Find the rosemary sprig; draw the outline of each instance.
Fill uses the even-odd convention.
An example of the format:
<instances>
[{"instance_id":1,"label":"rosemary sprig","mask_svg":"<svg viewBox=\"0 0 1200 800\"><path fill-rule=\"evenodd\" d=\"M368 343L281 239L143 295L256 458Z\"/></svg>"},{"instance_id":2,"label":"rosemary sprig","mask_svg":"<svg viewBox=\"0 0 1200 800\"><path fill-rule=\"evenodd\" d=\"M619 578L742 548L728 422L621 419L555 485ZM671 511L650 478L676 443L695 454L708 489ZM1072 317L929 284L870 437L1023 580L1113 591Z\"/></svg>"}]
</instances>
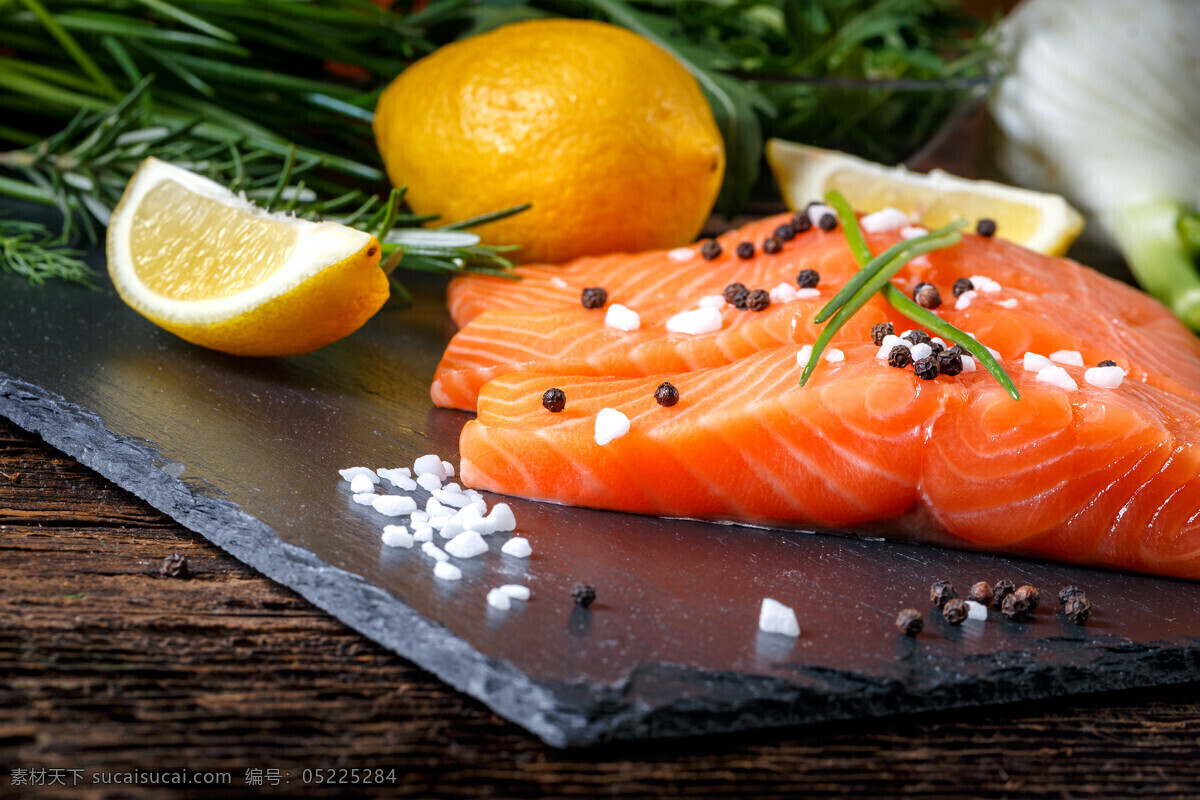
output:
<instances>
[{"instance_id":1,"label":"rosemary sprig","mask_svg":"<svg viewBox=\"0 0 1200 800\"><path fill-rule=\"evenodd\" d=\"M48 279L58 279L77 283L95 289L94 272L82 259L82 251L64 247L61 238L53 235L45 226L27 221L0 218L0 271L9 272L25 276L32 284L41 284Z\"/></svg>"}]
</instances>

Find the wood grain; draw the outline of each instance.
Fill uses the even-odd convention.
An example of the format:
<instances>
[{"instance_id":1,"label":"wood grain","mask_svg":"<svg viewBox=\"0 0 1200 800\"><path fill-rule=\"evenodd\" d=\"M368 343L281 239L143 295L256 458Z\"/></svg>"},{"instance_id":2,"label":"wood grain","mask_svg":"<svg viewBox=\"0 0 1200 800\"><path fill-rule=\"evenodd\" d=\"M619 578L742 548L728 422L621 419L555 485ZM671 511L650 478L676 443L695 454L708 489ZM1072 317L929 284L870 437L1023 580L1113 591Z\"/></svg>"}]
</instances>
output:
<instances>
[{"instance_id":1,"label":"wood grain","mask_svg":"<svg viewBox=\"0 0 1200 800\"><path fill-rule=\"evenodd\" d=\"M770 734L571 752L556 752L467 697L345 627L294 594L262 578L202 539L14 425L0 418L0 797L241 797L274 792L334 797L354 787L304 785L301 770L318 767L395 768L397 780L378 791L395 797L957 797L1200 797L1200 685L1071 700ZM42 767L108 772L163 770L229 771L232 789L79 786L66 789L13 789L11 770ZM259 789L242 786L247 768L289 771L291 783ZM174 551L187 556L193 577L187 581L158 577L159 562Z\"/></svg>"}]
</instances>

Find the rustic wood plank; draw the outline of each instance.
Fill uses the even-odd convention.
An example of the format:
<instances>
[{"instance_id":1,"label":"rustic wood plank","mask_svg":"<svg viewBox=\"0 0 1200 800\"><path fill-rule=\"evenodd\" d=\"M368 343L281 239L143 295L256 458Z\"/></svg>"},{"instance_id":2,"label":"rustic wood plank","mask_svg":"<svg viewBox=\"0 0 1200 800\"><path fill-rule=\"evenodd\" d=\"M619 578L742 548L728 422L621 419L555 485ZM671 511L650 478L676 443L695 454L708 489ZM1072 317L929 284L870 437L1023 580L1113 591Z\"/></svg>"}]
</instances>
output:
<instances>
[{"instance_id":1,"label":"rustic wood plank","mask_svg":"<svg viewBox=\"0 0 1200 800\"><path fill-rule=\"evenodd\" d=\"M347 787L301 785L301 770L316 767L396 768L396 782L386 793L400 797L597 796L630 797L660 794L694 797L912 797L936 795L989 797L1183 797L1200 795L1196 731L1200 729L1200 685L887 721L823 726L814 730L557 753L467 697L345 627L293 593L262 578L204 540L5 420L0 420L0 788L9 797L12 768L81 768L91 771L228 770L239 794L246 769L281 769L292 774L286 790L331 797ZM187 557L194 577L186 581L158 577L160 560L175 551ZM63 797L114 797L113 787L79 786ZM119 797L161 797L153 787L120 788ZM188 796L214 796L212 789L192 788ZM48 797L52 792L30 789L28 796Z\"/></svg>"}]
</instances>

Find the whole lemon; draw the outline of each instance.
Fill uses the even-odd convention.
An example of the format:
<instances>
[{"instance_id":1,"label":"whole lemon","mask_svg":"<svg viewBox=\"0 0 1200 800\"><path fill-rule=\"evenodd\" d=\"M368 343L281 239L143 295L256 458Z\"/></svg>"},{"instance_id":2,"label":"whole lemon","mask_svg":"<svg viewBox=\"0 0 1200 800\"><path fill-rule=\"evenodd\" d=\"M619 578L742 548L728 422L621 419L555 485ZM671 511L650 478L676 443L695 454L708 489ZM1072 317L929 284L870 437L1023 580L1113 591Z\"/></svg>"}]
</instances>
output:
<instances>
[{"instance_id":1,"label":"whole lemon","mask_svg":"<svg viewBox=\"0 0 1200 800\"><path fill-rule=\"evenodd\" d=\"M511 24L446 46L410 66L381 94L373 123L377 144L392 183L408 188L407 201L417 214L437 214L442 222L451 222L529 202L531 210L479 229L487 242L521 245L518 260L557 263L582 255L672 247L693 241L707 219L722 181L725 157L722 139L706 101L693 77L669 54L643 37L609 24L576 20L538 20Z\"/></svg>"}]
</instances>

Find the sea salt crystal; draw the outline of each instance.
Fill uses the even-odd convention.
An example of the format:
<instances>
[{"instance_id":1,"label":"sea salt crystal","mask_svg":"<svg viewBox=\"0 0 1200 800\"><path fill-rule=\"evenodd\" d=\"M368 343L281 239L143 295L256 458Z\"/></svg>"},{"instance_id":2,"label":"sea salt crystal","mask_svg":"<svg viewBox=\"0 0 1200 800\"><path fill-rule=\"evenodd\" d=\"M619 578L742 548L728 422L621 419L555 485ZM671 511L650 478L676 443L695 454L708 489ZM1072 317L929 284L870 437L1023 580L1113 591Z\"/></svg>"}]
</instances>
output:
<instances>
[{"instance_id":1,"label":"sea salt crystal","mask_svg":"<svg viewBox=\"0 0 1200 800\"><path fill-rule=\"evenodd\" d=\"M419 477L423 475L430 474L436 476L439 484L445 480L447 476L442 461L438 456L432 454L428 454L417 458L414 464L413 474Z\"/></svg>"},{"instance_id":2,"label":"sea salt crystal","mask_svg":"<svg viewBox=\"0 0 1200 800\"><path fill-rule=\"evenodd\" d=\"M801 632L794 610L771 598L764 598L760 611L759 628L763 632L780 634L792 637L798 637Z\"/></svg>"},{"instance_id":3,"label":"sea salt crystal","mask_svg":"<svg viewBox=\"0 0 1200 800\"><path fill-rule=\"evenodd\" d=\"M374 483L378 483L378 478L371 469L364 467L353 467L338 471L345 481L351 482L357 477L361 475L367 476Z\"/></svg>"},{"instance_id":4,"label":"sea salt crystal","mask_svg":"<svg viewBox=\"0 0 1200 800\"><path fill-rule=\"evenodd\" d=\"M1122 384L1125 374L1124 370L1118 366L1108 366L1104 367L1093 367L1086 370L1083 377L1087 383L1100 388L1116 389Z\"/></svg>"},{"instance_id":5,"label":"sea salt crystal","mask_svg":"<svg viewBox=\"0 0 1200 800\"><path fill-rule=\"evenodd\" d=\"M932 337L930 344L937 344L941 346L945 349L948 347L945 341L939 337Z\"/></svg>"},{"instance_id":6,"label":"sea salt crystal","mask_svg":"<svg viewBox=\"0 0 1200 800\"><path fill-rule=\"evenodd\" d=\"M501 502L494 505L487 517L495 522L497 532L506 532L515 530L516 525L515 518L510 506L506 503Z\"/></svg>"},{"instance_id":7,"label":"sea salt crystal","mask_svg":"<svg viewBox=\"0 0 1200 800\"><path fill-rule=\"evenodd\" d=\"M438 515L438 516L430 516L426 523L429 527L440 532L449 521L451 517Z\"/></svg>"},{"instance_id":8,"label":"sea salt crystal","mask_svg":"<svg viewBox=\"0 0 1200 800\"><path fill-rule=\"evenodd\" d=\"M488 605L501 611L508 611L511 607L511 601L510 597L499 589L493 589L488 592L486 600Z\"/></svg>"},{"instance_id":9,"label":"sea salt crystal","mask_svg":"<svg viewBox=\"0 0 1200 800\"><path fill-rule=\"evenodd\" d=\"M470 528L471 524L480 518L481 513L476 505L469 504L453 515L438 532L441 538L452 539Z\"/></svg>"},{"instance_id":10,"label":"sea salt crystal","mask_svg":"<svg viewBox=\"0 0 1200 800\"><path fill-rule=\"evenodd\" d=\"M433 535L433 529L427 525L414 527L413 534L414 542L431 542Z\"/></svg>"},{"instance_id":11,"label":"sea salt crystal","mask_svg":"<svg viewBox=\"0 0 1200 800\"><path fill-rule=\"evenodd\" d=\"M489 517L481 516L464 523L464 529L477 532L483 536L487 536L496 532L496 525L495 520Z\"/></svg>"},{"instance_id":12,"label":"sea salt crystal","mask_svg":"<svg viewBox=\"0 0 1200 800\"><path fill-rule=\"evenodd\" d=\"M825 353L824 357L827 362L834 363L844 361L845 357L843 351L839 349L834 348L829 350Z\"/></svg>"},{"instance_id":13,"label":"sea salt crystal","mask_svg":"<svg viewBox=\"0 0 1200 800\"><path fill-rule=\"evenodd\" d=\"M422 544L422 552L438 561L447 561L449 558L448 554L438 547L431 541L427 541Z\"/></svg>"},{"instance_id":14,"label":"sea salt crystal","mask_svg":"<svg viewBox=\"0 0 1200 800\"><path fill-rule=\"evenodd\" d=\"M986 621L988 616L988 611L986 606L977 602L968 600L966 602L968 613L968 620Z\"/></svg>"},{"instance_id":15,"label":"sea salt crystal","mask_svg":"<svg viewBox=\"0 0 1200 800\"><path fill-rule=\"evenodd\" d=\"M512 599L523 600L528 600L531 594L530 589L524 585L510 584L499 586L499 590Z\"/></svg>"},{"instance_id":16,"label":"sea salt crystal","mask_svg":"<svg viewBox=\"0 0 1200 800\"><path fill-rule=\"evenodd\" d=\"M436 489L431 492L432 496L445 505L457 508L461 508L471 503L471 500L460 492L451 492L444 487L440 489Z\"/></svg>"},{"instance_id":17,"label":"sea salt crystal","mask_svg":"<svg viewBox=\"0 0 1200 800\"><path fill-rule=\"evenodd\" d=\"M994 293L1002 290L1002 286L988 276L980 275L974 275L969 278L976 291L988 293Z\"/></svg>"},{"instance_id":18,"label":"sea salt crystal","mask_svg":"<svg viewBox=\"0 0 1200 800\"><path fill-rule=\"evenodd\" d=\"M956 299L955 306L955 310L962 310L967 308L971 305L971 301L978 296L977 290L969 290L964 292Z\"/></svg>"},{"instance_id":19,"label":"sea salt crystal","mask_svg":"<svg viewBox=\"0 0 1200 800\"><path fill-rule=\"evenodd\" d=\"M1036 353L1030 352L1026 352L1023 357L1025 371L1038 372L1043 369L1052 365L1052 362L1046 357Z\"/></svg>"},{"instance_id":20,"label":"sea salt crystal","mask_svg":"<svg viewBox=\"0 0 1200 800\"><path fill-rule=\"evenodd\" d=\"M352 492L356 494L365 493L374 493L376 481L372 481L371 476L364 474L358 474L350 483L350 488Z\"/></svg>"},{"instance_id":21,"label":"sea salt crystal","mask_svg":"<svg viewBox=\"0 0 1200 800\"><path fill-rule=\"evenodd\" d=\"M719 310L723 309L727 304L723 296L718 294L716 295L708 295L700 298L697 304L700 308L713 308Z\"/></svg>"},{"instance_id":22,"label":"sea salt crystal","mask_svg":"<svg viewBox=\"0 0 1200 800\"><path fill-rule=\"evenodd\" d=\"M907 347L911 350L913 346L909 340L900 337L893 334L887 334L884 338L876 354L877 359L887 360L894 346L903 346Z\"/></svg>"},{"instance_id":23,"label":"sea salt crystal","mask_svg":"<svg viewBox=\"0 0 1200 800\"><path fill-rule=\"evenodd\" d=\"M800 288L795 291L794 299L812 299L820 296L821 292L818 288Z\"/></svg>"},{"instance_id":24,"label":"sea salt crystal","mask_svg":"<svg viewBox=\"0 0 1200 800\"><path fill-rule=\"evenodd\" d=\"M390 525L384 527L382 535L382 541L386 546L393 547L399 547L407 549L413 547L414 541L414 537L410 534L405 526L394 526Z\"/></svg>"},{"instance_id":25,"label":"sea salt crystal","mask_svg":"<svg viewBox=\"0 0 1200 800\"><path fill-rule=\"evenodd\" d=\"M603 407L597 415L594 428L594 437L597 444L603 446L614 440L627 434L630 428L630 422L626 415L615 409Z\"/></svg>"},{"instance_id":26,"label":"sea salt crystal","mask_svg":"<svg viewBox=\"0 0 1200 800\"><path fill-rule=\"evenodd\" d=\"M910 221L907 215L898 209L891 207L887 207L878 211L866 215L860 219L859 223L862 230L869 233L876 233L898 229L909 225Z\"/></svg>"},{"instance_id":27,"label":"sea salt crystal","mask_svg":"<svg viewBox=\"0 0 1200 800\"><path fill-rule=\"evenodd\" d=\"M411 477L411 472L409 468L404 467L398 468L378 468L375 472L380 479L391 480L396 477Z\"/></svg>"},{"instance_id":28,"label":"sea salt crystal","mask_svg":"<svg viewBox=\"0 0 1200 800\"><path fill-rule=\"evenodd\" d=\"M607 310L605 318L605 326L622 331L629 331L638 330L641 326L640 317L637 312L619 303L613 303Z\"/></svg>"},{"instance_id":29,"label":"sea salt crystal","mask_svg":"<svg viewBox=\"0 0 1200 800\"><path fill-rule=\"evenodd\" d=\"M527 558L531 555L532 549L527 539L523 537L511 537L501 548L501 552L507 555L519 558Z\"/></svg>"},{"instance_id":30,"label":"sea salt crystal","mask_svg":"<svg viewBox=\"0 0 1200 800\"><path fill-rule=\"evenodd\" d=\"M1049 359L1054 362L1065 365L1082 367L1084 363L1082 355L1079 351L1069 350L1061 350L1050 353Z\"/></svg>"},{"instance_id":31,"label":"sea salt crystal","mask_svg":"<svg viewBox=\"0 0 1200 800\"><path fill-rule=\"evenodd\" d=\"M1039 382L1046 383L1070 391L1074 391L1078 389L1077 385L1065 369L1059 366L1048 366L1038 371L1036 378Z\"/></svg>"},{"instance_id":32,"label":"sea salt crystal","mask_svg":"<svg viewBox=\"0 0 1200 800\"><path fill-rule=\"evenodd\" d=\"M474 531L465 531L452 539L444 545L445 552L452 556L462 559L469 559L488 552L488 545L479 533Z\"/></svg>"},{"instance_id":33,"label":"sea salt crystal","mask_svg":"<svg viewBox=\"0 0 1200 800\"><path fill-rule=\"evenodd\" d=\"M426 523L429 517L428 513L422 510L415 510L410 515L410 520L413 525L422 525Z\"/></svg>"},{"instance_id":34,"label":"sea salt crystal","mask_svg":"<svg viewBox=\"0 0 1200 800\"><path fill-rule=\"evenodd\" d=\"M1010 298L1005 300L998 303L998 305L1009 310L1017 308L1019 304L1017 299L1013 298Z\"/></svg>"},{"instance_id":35,"label":"sea salt crystal","mask_svg":"<svg viewBox=\"0 0 1200 800\"><path fill-rule=\"evenodd\" d=\"M372 492L368 492L364 493L358 493L353 495L354 502L363 505L372 505L377 495Z\"/></svg>"},{"instance_id":36,"label":"sea salt crystal","mask_svg":"<svg viewBox=\"0 0 1200 800\"><path fill-rule=\"evenodd\" d=\"M455 517L451 517L443 522L438 531L439 536L444 539L452 539L464 531L464 527L461 521Z\"/></svg>"},{"instance_id":37,"label":"sea salt crystal","mask_svg":"<svg viewBox=\"0 0 1200 800\"><path fill-rule=\"evenodd\" d=\"M830 206L821 203L817 203L807 207L807 214L812 225L819 226L822 218L826 215L833 215L836 219L836 214Z\"/></svg>"},{"instance_id":38,"label":"sea salt crystal","mask_svg":"<svg viewBox=\"0 0 1200 800\"><path fill-rule=\"evenodd\" d=\"M782 282L769 291L769 296L772 304L780 304L788 302L796 298L797 290L791 283Z\"/></svg>"},{"instance_id":39,"label":"sea salt crystal","mask_svg":"<svg viewBox=\"0 0 1200 800\"><path fill-rule=\"evenodd\" d=\"M431 497L426 501L425 512L431 517L442 515L449 516L452 512L448 509L435 497Z\"/></svg>"},{"instance_id":40,"label":"sea salt crystal","mask_svg":"<svg viewBox=\"0 0 1200 800\"><path fill-rule=\"evenodd\" d=\"M426 473L419 476L415 481L419 486L427 491L431 492L441 487L441 480L435 475L431 473Z\"/></svg>"},{"instance_id":41,"label":"sea salt crystal","mask_svg":"<svg viewBox=\"0 0 1200 800\"><path fill-rule=\"evenodd\" d=\"M714 308L700 308L680 312L672 316L666 323L667 331L695 335L713 332L721 330L723 323L723 318L721 312Z\"/></svg>"},{"instance_id":42,"label":"sea salt crystal","mask_svg":"<svg viewBox=\"0 0 1200 800\"><path fill-rule=\"evenodd\" d=\"M961 357L963 368L963 372L974 372L976 369L976 362L973 357L966 355L962 355Z\"/></svg>"},{"instance_id":43,"label":"sea salt crystal","mask_svg":"<svg viewBox=\"0 0 1200 800\"><path fill-rule=\"evenodd\" d=\"M372 504L375 511L386 516L397 516L411 513L417 509L416 501L411 497L400 495L377 495Z\"/></svg>"},{"instance_id":44,"label":"sea salt crystal","mask_svg":"<svg viewBox=\"0 0 1200 800\"><path fill-rule=\"evenodd\" d=\"M929 229L919 226L907 226L900 229L900 237L906 240L920 237L929 233Z\"/></svg>"},{"instance_id":45,"label":"sea salt crystal","mask_svg":"<svg viewBox=\"0 0 1200 800\"><path fill-rule=\"evenodd\" d=\"M918 361L932 355L932 349L930 345L924 342L913 345L911 349L911 356L914 361Z\"/></svg>"},{"instance_id":46,"label":"sea salt crystal","mask_svg":"<svg viewBox=\"0 0 1200 800\"><path fill-rule=\"evenodd\" d=\"M456 581L462 579L462 571L456 566L446 562L439 561L434 567L434 575L439 579L447 581Z\"/></svg>"},{"instance_id":47,"label":"sea salt crystal","mask_svg":"<svg viewBox=\"0 0 1200 800\"><path fill-rule=\"evenodd\" d=\"M447 478L455 477L455 469L452 463L448 461L443 460L442 464L444 472Z\"/></svg>"},{"instance_id":48,"label":"sea salt crystal","mask_svg":"<svg viewBox=\"0 0 1200 800\"><path fill-rule=\"evenodd\" d=\"M398 488L403 491L414 491L417 487L416 482L411 478L411 474L409 468L398 468L396 469L383 469L377 470L378 475L382 478L389 481L393 487Z\"/></svg>"},{"instance_id":49,"label":"sea salt crystal","mask_svg":"<svg viewBox=\"0 0 1200 800\"><path fill-rule=\"evenodd\" d=\"M679 247L668 252L668 259L673 262L679 263L688 261L694 258L695 252L692 248L686 247Z\"/></svg>"},{"instance_id":50,"label":"sea salt crystal","mask_svg":"<svg viewBox=\"0 0 1200 800\"><path fill-rule=\"evenodd\" d=\"M812 345L803 345L796 357L798 366L803 369L807 367L812 355Z\"/></svg>"}]
</instances>

